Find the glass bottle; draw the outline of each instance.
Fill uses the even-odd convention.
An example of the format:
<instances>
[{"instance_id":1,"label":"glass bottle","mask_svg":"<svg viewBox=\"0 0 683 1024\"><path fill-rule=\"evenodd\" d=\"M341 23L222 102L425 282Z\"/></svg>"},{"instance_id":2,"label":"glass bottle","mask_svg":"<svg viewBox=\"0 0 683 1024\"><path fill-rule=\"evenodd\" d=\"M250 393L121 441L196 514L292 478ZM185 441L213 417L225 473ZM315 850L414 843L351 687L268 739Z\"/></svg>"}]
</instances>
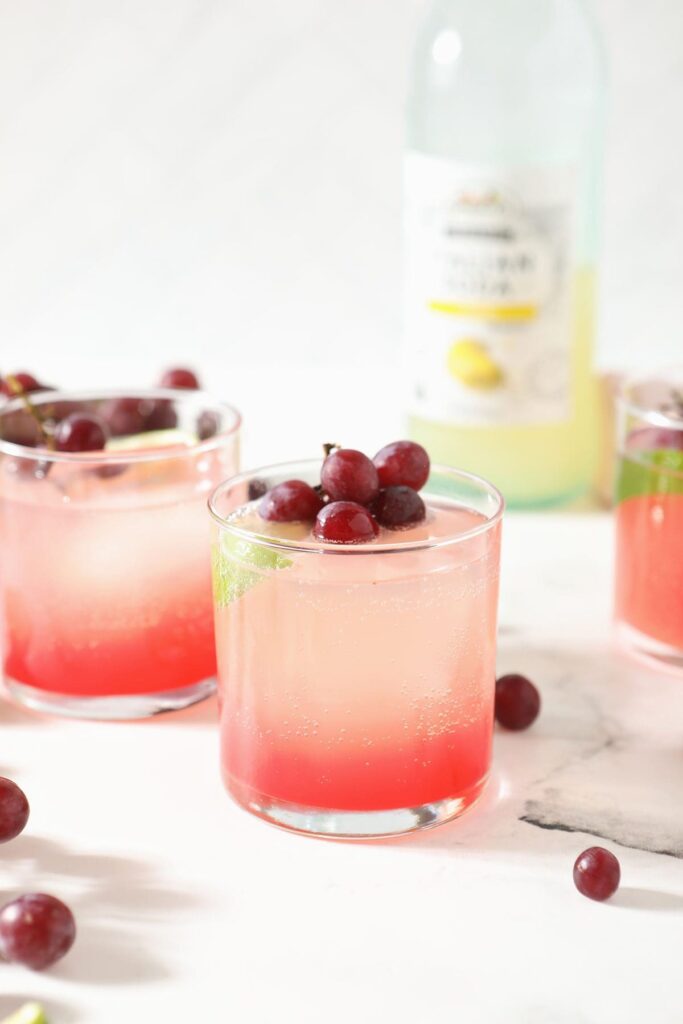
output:
<instances>
[{"instance_id":1,"label":"glass bottle","mask_svg":"<svg viewBox=\"0 0 683 1024\"><path fill-rule=\"evenodd\" d=\"M605 86L604 62L599 34L582 0L434 0L419 31L409 86L404 198L405 231L405 331L411 436L424 444L434 459L492 478L512 506L538 506L568 501L586 491L591 481L597 445L596 399L592 365L595 307L595 269Z\"/></svg>"}]
</instances>

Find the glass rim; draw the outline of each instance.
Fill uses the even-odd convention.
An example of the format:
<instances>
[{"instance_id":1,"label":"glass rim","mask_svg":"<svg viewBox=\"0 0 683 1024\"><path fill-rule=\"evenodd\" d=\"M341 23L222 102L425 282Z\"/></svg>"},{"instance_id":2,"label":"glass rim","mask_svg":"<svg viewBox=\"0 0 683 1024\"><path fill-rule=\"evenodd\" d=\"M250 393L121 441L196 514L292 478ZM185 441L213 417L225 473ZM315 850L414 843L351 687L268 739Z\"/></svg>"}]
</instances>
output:
<instances>
[{"instance_id":1,"label":"glass rim","mask_svg":"<svg viewBox=\"0 0 683 1024\"><path fill-rule=\"evenodd\" d=\"M638 402L633 396L632 392L640 385L659 383L665 384L667 379L679 375L681 382L681 389L683 393L683 365L678 364L666 366L649 373L642 372L630 374L621 381L616 396L617 405L620 411L641 419L654 426L683 431L683 419L677 419L660 410L654 409L649 404Z\"/></svg>"},{"instance_id":2,"label":"glass rim","mask_svg":"<svg viewBox=\"0 0 683 1024\"><path fill-rule=\"evenodd\" d=\"M299 553L350 556L411 552L445 547L461 543L487 532L501 522L505 509L505 500L498 488L483 477L450 466L432 463L430 471L430 480L433 473L448 475L473 484L495 501L495 510L483 523L457 534L425 539L409 543L394 542L382 543L343 544L313 541L306 542L273 537L237 527L218 511L217 501L232 488L264 475L280 472L291 466L320 466L323 460L319 458L309 458L273 464L238 473L219 484L210 494L207 503L209 513L218 526L239 538L266 548ZM429 491L429 479L423 490Z\"/></svg>"},{"instance_id":3,"label":"glass rim","mask_svg":"<svg viewBox=\"0 0 683 1024\"><path fill-rule=\"evenodd\" d=\"M205 411L216 411L228 415L230 421L227 428L204 440L191 444L174 444L162 448L113 451L101 450L86 452L62 452L46 448L33 448L3 439L0 434L0 453L13 457L53 463L69 463L73 465L94 464L115 464L135 462L153 462L199 455L213 451L238 432L242 423L242 415L236 407L199 389L142 388L138 389L81 389L70 391L59 389L29 393L29 400L37 407L51 401L84 401L130 398L145 400L167 400L203 406ZM0 405L0 426L5 415L25 407L21 396L13 396Z\"/></svg>"}]
</instances>

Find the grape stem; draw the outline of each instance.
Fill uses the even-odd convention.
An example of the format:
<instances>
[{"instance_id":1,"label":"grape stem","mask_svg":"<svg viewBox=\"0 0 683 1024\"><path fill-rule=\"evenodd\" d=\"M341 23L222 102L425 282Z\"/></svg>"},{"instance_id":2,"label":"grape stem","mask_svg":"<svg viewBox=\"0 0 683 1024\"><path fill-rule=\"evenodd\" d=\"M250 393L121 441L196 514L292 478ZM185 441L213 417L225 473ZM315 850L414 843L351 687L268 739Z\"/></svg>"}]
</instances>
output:
<instances>
[{"instance_id":1,"label":"grape stem","mask_svg":"<svg viewBox=\"0 0 683 1024\"><path fill-rule=\"evenodd\" d=\"M41 436L47 448L53 450L55 446L53 435L48 430L45 424L45 420L40 412L14 375L8 373L4 378L11 390L14 397L19 397L26 410L38 426Z\"/></svg>"},{"instance_id":2,"label":"grape stem","mask_svg":"<svg viewBox=\"0 0 683 1024\"><path fill-rule=\"evenodd\" d=\"M325 458L329 457L329 456L333 451L341 449L341 445L337 443L323 443L323 449Z\"/></svg>"}]
</instances>

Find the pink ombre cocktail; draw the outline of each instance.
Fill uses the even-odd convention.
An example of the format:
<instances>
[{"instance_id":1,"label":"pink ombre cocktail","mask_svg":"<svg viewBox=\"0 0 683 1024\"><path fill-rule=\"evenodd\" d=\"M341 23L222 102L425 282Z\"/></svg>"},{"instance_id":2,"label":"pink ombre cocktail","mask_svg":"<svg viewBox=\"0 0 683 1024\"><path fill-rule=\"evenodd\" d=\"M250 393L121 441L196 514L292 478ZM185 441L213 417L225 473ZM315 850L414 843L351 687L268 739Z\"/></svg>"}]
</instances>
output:
<instances>
[{"instance_id":1,"label":"pink ombre cocktail","mask_svg":"<svg viewBox=\"0 0 683 1024\"><path fill-rule=\"evenodd\" d=\"M105 451L65 452L46 450L19 398L0 408L0 641L5 685L16 699L41 710L87 717L138 717L185 706L213 692L215 667L210 570L205 503L216 483L238 468L238 413L196 391L158 391L125 396L32 394L33 407L49 424L76 410L106 415L120 401L144 412L149 424L160 423L167 428L111 438Z\"/></svg>"},{"instance_id":2,"label":"pink ombre cocktail","mask_svg":"<svg viewBox=\"0 0 683 1024\"><path fill-rule=\"evenodd\" d=\"M625 382L618 400L619 422L615 507L616 534L615 611L619 636L629 649L661 667L683 672L683 368L670 368Z\"/></svg>"},{"instance_id":3,"label":"pink ombre cocktail","mask_svg":"<svg viewBox=\"0 0 683 1024\"><path fill-rule=\"evenodd\" d=\"M263 522L248 494L256 479L245 474L220 487L211 500L223 775L228 791L246 808L279 825L323 835L364 836L400 833L445 821L464 811L479 796L488 775L491 753L495 667L495 648L502 500L494 488L475 477L436 467L424 494L428 512L425 522L402 531L382 531L376 542L345 547L313 541L309 525ZM317 482L321 463L309 462L264 469L256 475L270 487L288 477Z\"/></svg>"}]
</instances>

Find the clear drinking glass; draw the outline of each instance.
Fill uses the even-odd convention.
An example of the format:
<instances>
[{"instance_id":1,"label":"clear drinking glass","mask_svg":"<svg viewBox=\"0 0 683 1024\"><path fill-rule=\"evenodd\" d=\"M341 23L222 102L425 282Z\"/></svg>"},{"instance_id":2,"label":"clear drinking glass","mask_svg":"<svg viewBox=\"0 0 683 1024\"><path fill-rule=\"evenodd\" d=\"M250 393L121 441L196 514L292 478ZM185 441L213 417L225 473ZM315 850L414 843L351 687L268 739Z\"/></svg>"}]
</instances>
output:
<instances>
[{"instance_id":1,"label":"clear drinking glass","mask_svg":"<svg viewBox=\"0 0 683 1024\"><path fill-rule=\"evenodd\" d=\"M626 382L618 399L618 440L616 490L616 555L615 608L619 636L628 648L654 661L660 666L683 670L683 367L667 369Z\"/></svg>"},{"instance_id":2,"label":"clear drinking glass","mask_svg":"<svg viewBox=\"0 0 683 1024\"><path fill-rule=\"evenodd\" d=\"M428 522L410 530L388 533L371 545L330 545L312 540L308 526L264 522L250 497L288 478L318 483L321 463L316 460L271 467L239 476L221 485L212 495L214 588L218 658L222 773L227 790L242 806L272 823L305 833L352 837L391 835L435 825L461 813L479 797L487 778L491 756L502 497L488 482L451 469L435 467L423 495L428 507Z\"/></svg>"},{"instance_id":3,"label":"clear drinking glass","mask_svg":"<svg viewBox=\"0 0 683 1024\"><path fill-rule=\"evenodd\" d=\"M115 438L104 452L64 453L33 447L42 440L36 422L17 398L0 407L0 645L5 686L16 700L39 710L80 717L132 718L184 707L210 694L215 688L215 652L205 504L207 496L220 480L237 471L240 417L234 409L196 391L160 390L140 392L37 393L30 396L37 413L51 423L79 409L106 414L121 397L130 400L147 430L143 436Z\"/></svg>"}]
</instances>

